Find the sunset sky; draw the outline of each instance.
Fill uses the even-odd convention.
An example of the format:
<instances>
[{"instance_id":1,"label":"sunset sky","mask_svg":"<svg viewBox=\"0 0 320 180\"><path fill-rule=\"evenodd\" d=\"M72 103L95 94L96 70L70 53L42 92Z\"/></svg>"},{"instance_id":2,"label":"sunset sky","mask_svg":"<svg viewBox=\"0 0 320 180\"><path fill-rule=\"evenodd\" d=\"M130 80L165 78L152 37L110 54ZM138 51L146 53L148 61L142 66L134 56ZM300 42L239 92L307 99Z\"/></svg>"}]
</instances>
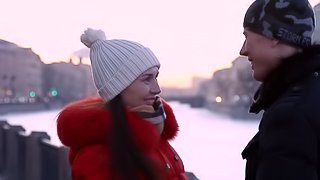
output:
<instances>
[{"instance_id":1,"label":"sunset sky","mask_svg":"<svg viewBox=\"0 0 320 180\"><path fill-rule=\"evenodd\" d=\"M41 0L11 0L1 2L0 21L0 38L17 44L23 47L31 47L35 53L39 54L42 60L46 63L61 61L66 61L75 51L84 48L79 39L82 32L88 27L104 30L108 39L126 39L139 42L152 49L162 64L159 80L162 85L184 87L190 86L192 76L210 77L215 70L230 66L231 61L237 57L244 38L242 34L242 22L245 11L253 1L249 0L156 0L57 0L53 1ZM308 0L313 6L320 2L319 0Z\"/></svg>"}]
</instances>

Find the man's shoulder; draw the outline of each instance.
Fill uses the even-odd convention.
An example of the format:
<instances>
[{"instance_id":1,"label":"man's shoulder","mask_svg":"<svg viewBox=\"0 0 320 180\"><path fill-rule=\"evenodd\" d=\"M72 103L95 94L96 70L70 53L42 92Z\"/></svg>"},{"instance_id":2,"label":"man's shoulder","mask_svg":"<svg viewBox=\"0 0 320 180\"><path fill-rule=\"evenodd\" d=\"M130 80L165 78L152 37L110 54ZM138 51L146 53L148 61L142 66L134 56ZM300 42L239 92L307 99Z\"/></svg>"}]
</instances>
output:
<instances>
[{"instance_id":1,"label":"man's shoulder","mask_svg":"<svg viewBox=\"0 0 320 180\"><path fill-rule=\"evenodd\" d=\"M297 107L302 106L306 107L307 106L311 106L320 105L320 72L314 72L314 73L298 83L294 84L274 103L273 107L288 109Z\"/></svg>"},{"instance_id":2,"label":"man's shoulder","mask_svg":"<svg viewBox=\"0 0 320 180\"><path fill-rule=\"evenodd\" d=\"M289 88L287 92L282 95L278 100L276 100L266 112L267 117L286 119L287 118L294 119L298 117L308 119L312 121L315 120L320 119L320 73L318 76L310 77L301 82L296 84Z\"/></svg>"}]
</instances>

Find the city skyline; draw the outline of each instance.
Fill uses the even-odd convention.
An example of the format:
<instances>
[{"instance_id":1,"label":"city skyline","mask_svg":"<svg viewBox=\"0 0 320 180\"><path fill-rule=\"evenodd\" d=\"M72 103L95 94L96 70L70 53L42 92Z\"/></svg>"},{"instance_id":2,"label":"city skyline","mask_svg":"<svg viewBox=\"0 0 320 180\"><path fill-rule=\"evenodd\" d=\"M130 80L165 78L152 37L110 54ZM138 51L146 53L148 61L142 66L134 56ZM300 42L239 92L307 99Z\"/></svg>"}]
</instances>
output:
<instances>
[{"instance_id":1,"label":"city skyline","mask_svg":"<svg viewBox=\"0 0 320 180\"><path fill-rule=\"evenodd\" d=\"M211 77L214 71L231 66L231 62L238 57L238 53L244 39L242 32L242 22L245 11L253 0L233 1L215 1L211 0L191 1L184 1L180 0L174 1L165 0L158 2L143 0L132 1L124 0L94 0L90 1L84 0L73 0L65 1L59 0L52 2L48 2L37 0L23 1L13 0L4 2L0 22L0 38L15 43L20 46L30 48L41 57L42 62L49 63L63 61L67 61L74 52L84 48L79 39L82 32L88 27L101 29L106 32L107 38L112 39L118 38L131 40L139 42L152 49L162 64L159 78L160 84L167 86L188 87L191 83L192 77ZM310 0L311 5L315 6L320 0Z\"/></svg>"}]
</instances>

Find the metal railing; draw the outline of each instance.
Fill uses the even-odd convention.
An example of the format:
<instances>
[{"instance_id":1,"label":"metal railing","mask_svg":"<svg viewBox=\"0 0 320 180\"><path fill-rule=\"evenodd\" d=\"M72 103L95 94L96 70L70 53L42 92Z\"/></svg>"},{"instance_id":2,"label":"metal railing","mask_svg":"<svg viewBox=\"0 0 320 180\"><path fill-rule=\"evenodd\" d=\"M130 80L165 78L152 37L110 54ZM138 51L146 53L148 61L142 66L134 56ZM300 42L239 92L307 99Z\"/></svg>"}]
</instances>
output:
<instances>
[{"instance_id":1,"label":"metal railing","mask_svg":"<svg viewBox=\"0 0 320 180\"><path fill-rule=\"evenodd\" d=\"M44 132L33 132L29 135L25 135L25 129L21 126L16 126L8 124L6 121L0 121L0 175L3 180L71 180L71 174L68 159L68 150L64 147L58 147L51 144L49 140L50 138L48 134Z\"/></svg>"},{"instance_id":2,"label":"metal railing","mask_svg":"<svg viewBox=\"0 0 320 180\"><path fill-rule=\"evenodd\" d=\"M33 132L29 135L26 135L25 130L22 126L11 125L6 121L0 119L0 180L71 180L71 173L68 158L68 149L65 147L58 147L50 143L50 136L45 132ZM196 176L191 172L187 172L188 180L197 180Z\"/></svg>"}]
</instances>

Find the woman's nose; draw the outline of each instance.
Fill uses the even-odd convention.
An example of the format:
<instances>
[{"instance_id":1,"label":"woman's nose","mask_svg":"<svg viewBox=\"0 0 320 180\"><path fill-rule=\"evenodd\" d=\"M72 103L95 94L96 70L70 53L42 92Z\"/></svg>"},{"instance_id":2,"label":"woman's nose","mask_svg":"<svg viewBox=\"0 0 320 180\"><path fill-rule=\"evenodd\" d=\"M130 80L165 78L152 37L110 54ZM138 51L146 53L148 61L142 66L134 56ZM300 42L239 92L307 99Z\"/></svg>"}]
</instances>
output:
<instances>
[{"instance_id":1,"label":"woman's nose","mask_svg":"<svg viewBox=\"0 0 320 180\"><path fill-rule=\"evenodd\" d=\"M155 83L151 83L153 84L151 88L151 92L154 94L160 94L161 93L161 89L157 81L153 82Z\"/></svg>"}]
</instances>

